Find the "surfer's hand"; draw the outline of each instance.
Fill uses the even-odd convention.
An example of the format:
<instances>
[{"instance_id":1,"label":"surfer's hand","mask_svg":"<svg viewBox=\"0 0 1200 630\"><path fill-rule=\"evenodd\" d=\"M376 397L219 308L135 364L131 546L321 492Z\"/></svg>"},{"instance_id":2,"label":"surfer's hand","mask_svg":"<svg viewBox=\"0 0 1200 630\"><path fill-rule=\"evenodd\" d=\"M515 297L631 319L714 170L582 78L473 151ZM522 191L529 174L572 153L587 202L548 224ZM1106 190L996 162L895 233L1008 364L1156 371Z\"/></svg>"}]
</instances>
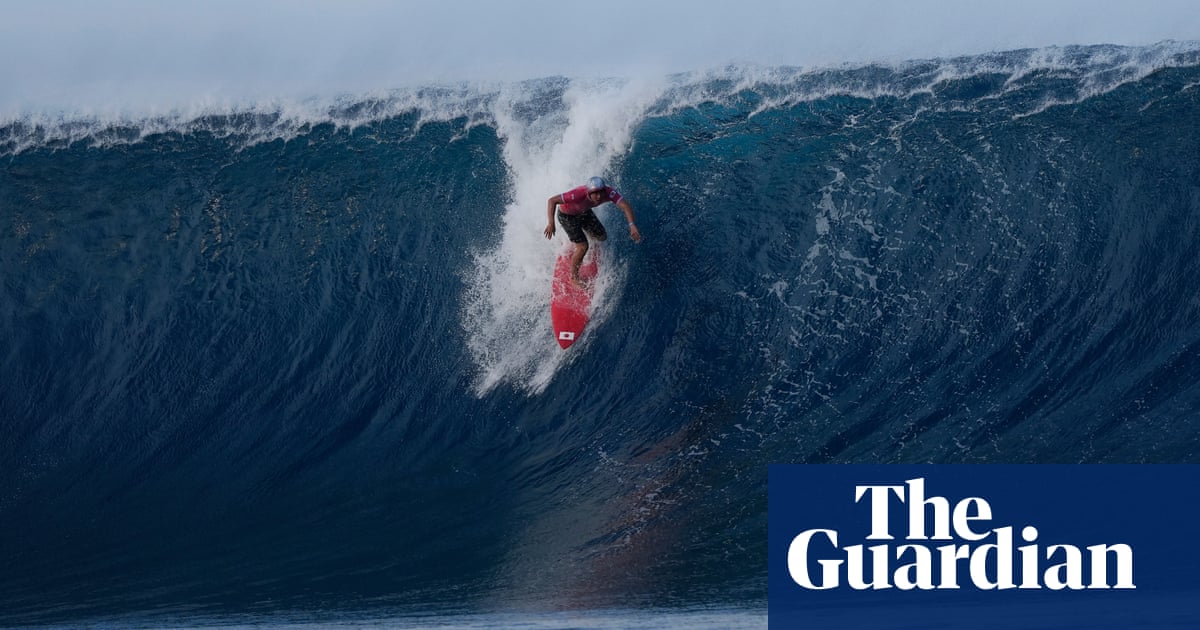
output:
<instances>
[{"instance_id":1,"label":"surfer's hand","mask_svg":"<svg viewBox=\"0 0 1200 630\"><path fill-rule=\"evenodd\" d=\"M545 229L544 234L547 239L551 239L554 236L556 229L553 223L549 223Z\"/></svg>"},{"instance_id":2,"label":"surfer's hand","mask_svg":"<svg viewBox=\"0 0 1200 630\"><path fill-rule=\"evenodd\" d=\"M641 241L641 236L639 231L636 225L631 223L629 226L630 230L630 236L632 240L636 243Z\"/></svg>"}]
</instances>

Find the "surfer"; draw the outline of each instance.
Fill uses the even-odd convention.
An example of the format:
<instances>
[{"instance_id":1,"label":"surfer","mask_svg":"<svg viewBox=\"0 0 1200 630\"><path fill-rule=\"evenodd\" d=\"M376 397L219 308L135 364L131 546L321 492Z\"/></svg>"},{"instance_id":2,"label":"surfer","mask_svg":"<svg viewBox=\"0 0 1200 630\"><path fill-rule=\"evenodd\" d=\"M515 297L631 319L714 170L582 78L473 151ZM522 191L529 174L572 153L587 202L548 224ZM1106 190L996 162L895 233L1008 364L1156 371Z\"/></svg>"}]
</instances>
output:
<instances>
[{"instance_id":1,"label":"surfer","mask_svg":"<svg viewBox=\"0 0 1200 630\"><path fill-rule=\"evenodd\" d=\"M622 210L627 220L631 239L635 242L640 242L641 236L636 225L632 208L619 192L610 186L600 177L591 177L586 184L549 198L547 211L548 223L544 231L546 238L551 239L556 231L554 220L557 208L557 217L573 246L571 282L578 286L583 286L578 272L589 247L588 236L599 242L608 239L605 228L592 209L609 201Z\"/></svg>"}]
</instances>

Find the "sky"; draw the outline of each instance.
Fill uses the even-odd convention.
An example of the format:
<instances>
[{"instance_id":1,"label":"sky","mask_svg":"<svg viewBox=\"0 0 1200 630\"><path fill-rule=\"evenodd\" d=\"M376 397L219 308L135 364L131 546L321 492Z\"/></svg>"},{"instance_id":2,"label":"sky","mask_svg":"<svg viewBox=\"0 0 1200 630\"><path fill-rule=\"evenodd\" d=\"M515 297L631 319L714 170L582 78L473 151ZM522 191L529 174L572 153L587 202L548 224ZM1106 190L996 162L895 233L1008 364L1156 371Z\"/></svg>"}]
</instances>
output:
<instances>
[{"instance_id":1,"label":"sky","mask_svg":"<svg viewBox=\"0 0 1200 630\"><path fill-rule=\"evenodd\" d=\"M110 103L176 106L197 100L292 98L473 81L515 81L552 75L618 77L708 69L731 63L809 67L934 57L1033 47L1099 43L1142 45L1167 40L1200 40L1200 13L1195 0L903 0L741 0L704 3L693 0L394 0L0 0L0 113L41 108L79 108Z\"/></svg>"}]
</instances>

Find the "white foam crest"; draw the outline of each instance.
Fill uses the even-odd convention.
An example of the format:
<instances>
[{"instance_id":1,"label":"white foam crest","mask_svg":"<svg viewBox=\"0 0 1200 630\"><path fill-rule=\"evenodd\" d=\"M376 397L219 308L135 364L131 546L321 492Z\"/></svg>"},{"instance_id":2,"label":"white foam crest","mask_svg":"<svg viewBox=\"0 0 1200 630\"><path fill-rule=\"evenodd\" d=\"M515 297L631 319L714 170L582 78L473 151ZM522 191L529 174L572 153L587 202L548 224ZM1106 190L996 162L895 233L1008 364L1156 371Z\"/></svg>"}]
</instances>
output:
<instances>
[{"instance_id":1,"label":"white foam crest","mask_svg":"<svg viewBox=\"0 0 1200 630\"><path fill-rule=\"evenodd\" d=\"M29 110L0 113L0 154L14 155L38 147L60 147L82 142L96 148L140 142L151 136L172 133L182 134L207 133L219 138L236 138L242 147L278 140L290 140L322 124L332 124L336 129L352 131L358 127L412 112L418 113L417 129L425 123L464 119L468 127L491 122L492 104L500 88L487 84L465 84L454 87L434 87L318 98L247 101L207 98L176 106L147 105L137 110L123 106L103 107L83 107L70 110Z\"/></svg>"},{"instance_id":2,"label":"white foam crest","mask_svg":"<svg viewBox=\"0 0 1200 630\"><path fill-rule=\"evenodd\" d=\"M1152 47L1134 49L1115 47L1099 48L1082 69L1082 74L1073 96L1066 98L1047 98L1028 111L1015 114L1013 118L1018 119L1039 114L1053 107L1079 103L1115 90L1121 86L1139 81L1154 73L1167 68L1184 67L1197 63L1194 55L1200 47L1200 42L1165 42ZM1064 50L1055 48L1040 51L1040 64L1031 64L1024 73L1009 80L1010 86L1026 75L1039 70L1054 70L1069 71L1073 67Z\"/></svg>"},{"instance_id":3,"label":"white foam crest","mask_svg":"<svg viewBox=\"0 0 1200 630\"><path fill-rule=\"evenodd\" d=\"M661 95L662 85L642 82L602 81L570 83L556 104L554 95L532 94L518 84L501 93L496 101L494 117L498 133L505 141L504 154L511 176L511 202L505 208L501 238L475 254L475 275L470 278L463 318L469 346L479 371L475 392L482 395L504 382L533 395L545 391L563 362L586 352L588 335L596 332L617 303L625 268L609 253L604 254L587 335L567 352L559 348L553 337L549 313L551 278L556 255L569 247L561 228L552 242L544 239L548 198L582 183L589 176L606 175L616 159L628 150L635 127ZM614 250L612 242L600 246L602 252ZM613 237L621 238L623 230L611 230ZM599 209L602 221L606 210Z\"/></svg>"},{"instance_id":4,"label":"white foam crest","mask_svg":"<svg viewBox=\"0 0 1200 630\"><path fill-rule=\"evenodd\" d=\"M980 99L996 98L1027 87L1027 78L1055 75L1077 82L1076 94L1049 100L1022 116L1059 104L1078 102L1140 79L1159 69L1197 64L1200 41L1166 42L1144 47L1098 46L1041 48L956 58L847 64L812 67L733 65L657 78L652 83L607 81L571 83L567 96L588 89L593 95L572 114L583 121L589 107L620 109L624 105L604 102L609 89L620 86L618 93L636 93L644 85L671 86L652 93L662 96L651 114L663 115L708 102L728 102L749 91L759 99L751 114L839 96L872 99L930 94L947 82L984 74L1006 75L1002 89ZM0 155L10 155L41 146L61 146L81 142L102 146L138 142L156 134L205 132L220 137L236 137L244 147L280 139L289 140L323 123L347 130L413 111L419 112L419 124L465 118L469 127L493 122L497 102L527 105L532 92L545 88L545 80L513 84L479 82L309 98L242 100L211 96L180 104L144 103L48 110L0 110ZM534 120L519 134L537 145L536 134L561 122L549 113L546 120ZM587 170L570 164L570 155L558 155L553 162L560 172L576 175ZM566 132L580 134L597 133L598 142L604 140L604 131L571 124Z\"/></svg>"},{"instance_id":5,"label":"white foam crest","mask_svg":"<svg viewBox=\"0 0 1200 630\"><path fill-rule=\"evenodd\" d=\"M664 114L710 102L719 103L730 102L743 93L753 93L761 100L749 115L837 97L847 97L871 100L883 98L909 98L924 94L933 94L946 83L987 74L1007 75L1003 90L979 97L985 101L1023 88L1026 77L1058 73L1076 82L1076 96L1067 102L1074 103L1103 94L1165 68L1196 65L1200 41L1167 41L1147 47L1089 46L1048 47L953 58L845 64L814 67L772 67L749 65L734 65L678 75L668 101L662 106Z\"/></svg>"}]
</instances>

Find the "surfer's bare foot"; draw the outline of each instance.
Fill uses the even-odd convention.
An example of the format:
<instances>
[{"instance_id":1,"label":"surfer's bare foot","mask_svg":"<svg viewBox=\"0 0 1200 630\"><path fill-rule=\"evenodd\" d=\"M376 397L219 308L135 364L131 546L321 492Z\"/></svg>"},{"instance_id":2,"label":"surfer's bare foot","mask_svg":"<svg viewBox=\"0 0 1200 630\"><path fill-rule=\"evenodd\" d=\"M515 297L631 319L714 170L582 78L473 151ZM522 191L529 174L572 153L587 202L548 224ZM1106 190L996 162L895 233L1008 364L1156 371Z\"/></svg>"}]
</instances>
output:
<instances>
[{"instance_id":1,"label":"surfer's bare foot","mask_svg":"<svg viewBox=\"0 0 1200 630\"><path fill-rule=\"evenodd\" d=\"M572 276L570 279L572 285L578 289L584 289L588 286L584 281L577 276Z\"/></svg>"}]
</instances>

